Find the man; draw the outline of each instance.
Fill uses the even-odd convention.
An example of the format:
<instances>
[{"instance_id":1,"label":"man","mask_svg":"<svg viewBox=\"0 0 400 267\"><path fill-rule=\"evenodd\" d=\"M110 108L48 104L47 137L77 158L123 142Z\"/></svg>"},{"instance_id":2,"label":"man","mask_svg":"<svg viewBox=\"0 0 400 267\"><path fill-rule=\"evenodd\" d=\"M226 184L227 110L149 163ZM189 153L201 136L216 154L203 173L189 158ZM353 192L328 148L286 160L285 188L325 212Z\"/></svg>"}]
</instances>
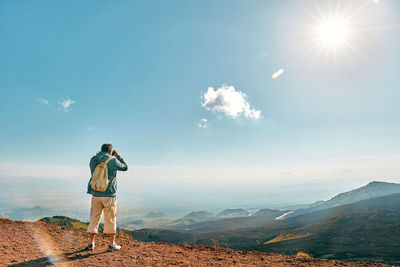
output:
<instances>
[{"instance_id":1,"label":"man","mask_svg":"<svg viewBox=\"0 0 400 267\"><path fill-rule=\"evenodd\" d=\"M90 234L88 249L92 251L95 247L95 237L98 232L98 229L102 214L104 211L104 233L109 234L110 242L109 251L120 250L121 246L116 244L115 240L116 234L116 219L117 203L116 199L117 181L116 177L117 171L127 171L128 168L125 162L111 144L103 144L101 147L101 151L91 158L90 162L91 176L99 164L107 160L108 177L109 183L106 190L103 192L94 190L89 181L87 193L92 195L90 214L90 223L87 230Z\"/></svg>"}]
</instances>

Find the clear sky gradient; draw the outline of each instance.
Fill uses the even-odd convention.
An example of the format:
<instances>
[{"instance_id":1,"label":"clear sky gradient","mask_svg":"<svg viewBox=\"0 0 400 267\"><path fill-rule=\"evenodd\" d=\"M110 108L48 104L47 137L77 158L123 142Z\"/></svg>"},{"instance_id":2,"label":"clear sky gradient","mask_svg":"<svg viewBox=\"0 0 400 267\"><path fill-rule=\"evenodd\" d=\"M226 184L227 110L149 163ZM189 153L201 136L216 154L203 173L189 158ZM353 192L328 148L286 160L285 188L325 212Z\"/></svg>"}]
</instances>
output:
<instances>
[{"instance_id":1,"label":"clear sky gradient","mask_svg":"<svg viewBox=\"0 0 400 267\"><path fill-rule=\"evenodd\" d=\"M184 166L196 168L209 167L250 167L281 166L281 175L292 175L290 170L318 164L318 177L323 176L324 167L331 178L346 176L369 178L381 174L391 178L400 176L400 109L398 104L400 97L400 0L382 0L377 4L370 0L350 1L62 1L10 1L0 1L0 87L2 98L0 109L0 137L2 141L0 155L3 173L33 165L48 177L46 165L87 166L90 157L99 150L102 143L111 142L134 170L134 166ZM342 16L351 18L350 26L352 30L348 41L352 47L339 47L336 55L314 46L310 30L315 24L313 17L328 16L334 9ZM208 88L220 89L225 84L246 95L245 99L250 107L261 112L259 118L247 117L242 114L234 118L222 112L208 110L202 104ZM284 73L274 80L270 75L282 68ZM302 177L313 176L311 172L302 169ZM205 127L198 127L202 119L206 119ZM371 166L377 172L367 172ZM344 172L331 172L335 168Z\"/></svg>"}]
</instances>

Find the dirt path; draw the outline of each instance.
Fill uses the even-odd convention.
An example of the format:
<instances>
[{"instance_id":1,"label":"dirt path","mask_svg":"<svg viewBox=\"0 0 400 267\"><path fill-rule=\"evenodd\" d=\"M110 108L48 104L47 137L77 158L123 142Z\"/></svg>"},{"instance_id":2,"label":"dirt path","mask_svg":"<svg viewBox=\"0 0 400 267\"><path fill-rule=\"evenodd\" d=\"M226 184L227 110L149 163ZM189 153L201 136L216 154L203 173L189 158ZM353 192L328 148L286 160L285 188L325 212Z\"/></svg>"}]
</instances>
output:
<instances>
[{"instance_id":1,"label":"dirt path","mask_svg":"<svg viewBox=\"0 0 400 267\"><path fill-rule=\"evenodd\" d=\"M364 263L346 263L338 261L331 261L257 252L249 252L218 248L198 246L174 245L162 243L150 243L140 242L119 237L117 242L123 246L122 251L107 252L107 239L103 235L98 236L95 251L84 251L87 243L88 234L83 230L35 222L16 222L5 219L0 219L0 266L116 266L224 266L372 266Z\"/></svg>"}]
</instances>

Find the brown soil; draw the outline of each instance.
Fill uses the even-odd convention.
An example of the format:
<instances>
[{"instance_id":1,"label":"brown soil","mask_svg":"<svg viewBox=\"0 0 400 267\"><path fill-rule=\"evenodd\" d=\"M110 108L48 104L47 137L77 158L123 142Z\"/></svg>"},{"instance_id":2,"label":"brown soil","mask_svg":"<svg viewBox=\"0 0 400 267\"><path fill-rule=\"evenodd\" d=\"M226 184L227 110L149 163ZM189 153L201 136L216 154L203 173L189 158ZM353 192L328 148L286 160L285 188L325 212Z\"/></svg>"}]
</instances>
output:
<instances>
[{"instance_id":1,"label":"brown soil","mask_svg":"<svg viewBox=\"0 0 400 267\"><path fill-rule=\"evenodd\" d=\"M51 265L62 266L170 266L174 265L183 266L302 266L373 266L366 263L353 263L316 259L305 256L300 257L258 252L240 251L215 247L176 245L162 243L140 242L124 237L118 237L117 242L122 245L121 251L107 252L107 237L99 235L96 241L96 247L94 251L86 251L88 236L85 230L46 224L39 222L29 222L13 221L6 219L0 219L0 266L47 266Z\"/></svg>"}]
</instances>

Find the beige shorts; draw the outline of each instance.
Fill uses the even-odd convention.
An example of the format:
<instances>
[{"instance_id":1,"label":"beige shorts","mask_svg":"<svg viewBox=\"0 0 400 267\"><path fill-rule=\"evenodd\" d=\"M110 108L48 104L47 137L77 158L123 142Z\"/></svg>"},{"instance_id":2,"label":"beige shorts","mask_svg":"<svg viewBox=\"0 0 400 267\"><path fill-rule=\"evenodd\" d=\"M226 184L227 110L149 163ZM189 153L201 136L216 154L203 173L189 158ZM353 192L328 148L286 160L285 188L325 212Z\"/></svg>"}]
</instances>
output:
<instances>
[{"instance_id":1,"label":"beige shorts","mask_svg":"<svg viewBox=\"0 0 400 267\"><path fill-rule=\"evenodd\" d=\"M87 231L91 233L98 233L98 229L103 211L104 213L104 233L116 233L116 220L117 202L116 197L100 197L92 196L90 214L90 223L88 227Z\"/></svg>"}]
</instances>

